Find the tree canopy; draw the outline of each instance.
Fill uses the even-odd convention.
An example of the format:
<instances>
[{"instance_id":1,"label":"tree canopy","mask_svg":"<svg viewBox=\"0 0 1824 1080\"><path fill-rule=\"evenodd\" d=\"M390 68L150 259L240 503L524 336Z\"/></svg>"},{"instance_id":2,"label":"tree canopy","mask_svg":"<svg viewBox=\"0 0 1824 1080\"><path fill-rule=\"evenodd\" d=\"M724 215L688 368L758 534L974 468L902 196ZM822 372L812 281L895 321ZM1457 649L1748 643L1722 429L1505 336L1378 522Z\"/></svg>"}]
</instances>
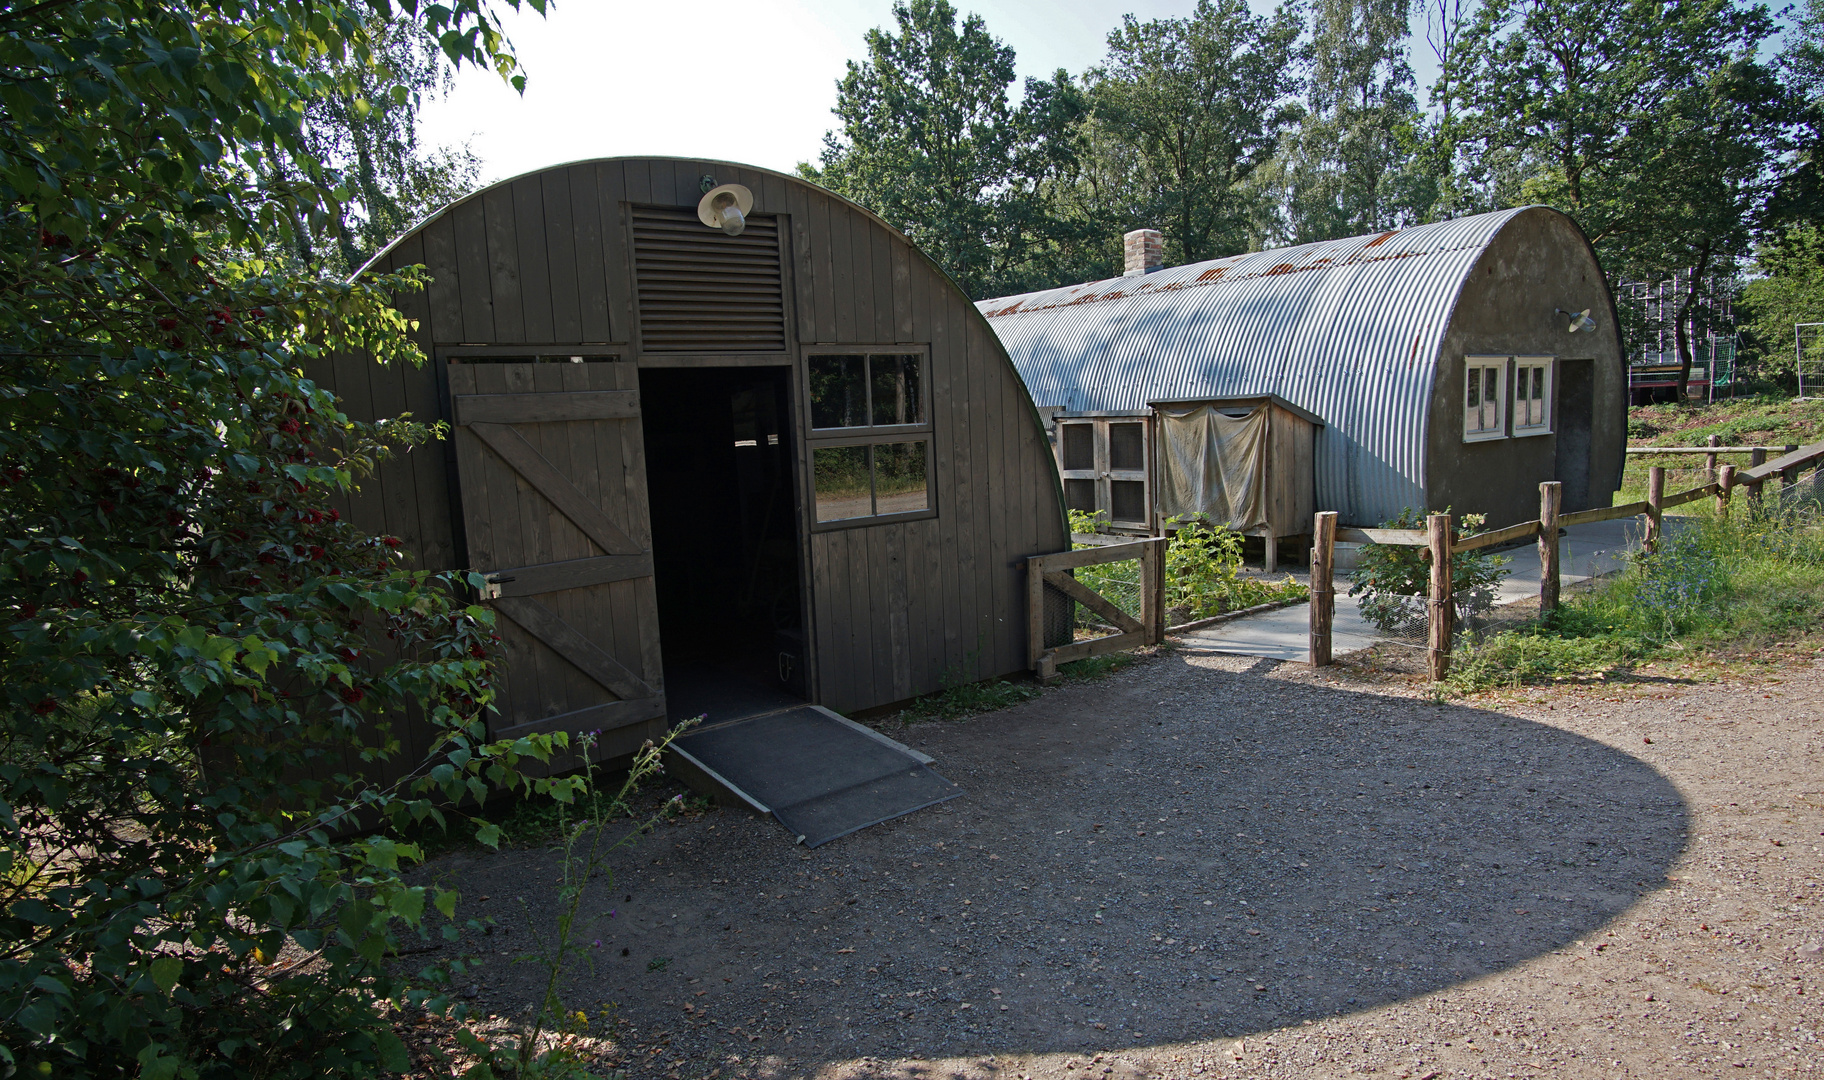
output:
<instances>
[{"instance_id":1,"label":"tree canopy","mask_svg":"<svg viewBox=\"0 0 1824 1080\"><path fill-rule=\"evenodd\" d=\"M362 352L381 362L421 362L392 294L423 284L413 273L349 282L267 257L318 236L360 247L347 233L388 213L363 195L361 148L324 155L325 101L371 116L376 96L409 103L415 75L395 69L394 34L433 42L449 62L486 64L518 84L522 77L485 0L73 0L12 6L0 14L0 322L0 699L0 1060L28 1075L186 1077L365 1075L407 1065L379 1003L436 996L446 974L407 979L381 963L401 933L422 932L427 909L454 914L455 894L405 883L400 873L420 852L397 830L493 783L520 784L519 755L551 752L550 740L491 747L482 738L494 645L489 613L465 602L466 583L413 570L397 539L363 534L336 505L381 456L432 434L409 417L355 424L302 371L330 351ZM389 727L412 709L443 732L430 760L407 760Z\"/></svg>"},{"instance_id":2,"label":"tree canopy","mask_svg":"<svg viewBox=\"0 0 1824 1080\"><path fill-rule=\"evenodd\" d=\"M802 174L869 207L903 232L948 271L972 297L1018 286L1020 267L1046 227L1045 182L1075 163L1074 127L1083 114L1082 96L1063 71L1053 80L1029 80L1018 104L1008 94L1015 77L1013 51L990 35L979 15L959 21L948 0L903 0L892 7L897 32L875 29L867 34L867 60L849 63L834 111L842 121L841 131L827 135L820 168L801 165Z\"/></svg>"}]
</instances>

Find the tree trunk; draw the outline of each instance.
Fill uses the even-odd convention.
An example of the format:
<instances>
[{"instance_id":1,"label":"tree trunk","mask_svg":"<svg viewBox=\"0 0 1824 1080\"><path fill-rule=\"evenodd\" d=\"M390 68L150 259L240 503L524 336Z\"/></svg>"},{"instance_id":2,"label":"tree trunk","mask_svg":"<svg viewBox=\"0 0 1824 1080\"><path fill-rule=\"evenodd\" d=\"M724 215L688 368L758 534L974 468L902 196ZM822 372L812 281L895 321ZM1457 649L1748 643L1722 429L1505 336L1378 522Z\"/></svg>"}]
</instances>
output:
<instances>
[{"instance_id":1,"label":"tree trunk","mask_svg":"<svg viewBox=\"0 0 1824 1080\"><path fill-rule=\"evenodd\" d=\"M1681 403L1686 400L1693 362L1689 328L1689 318L1710 259L1710 247L1707 242L1700 248L1698 261L1691 271L1690 278L1675 321L1675 345L1679 358L1679 373L1676 399Z\"/></svg>"}]
</instances>

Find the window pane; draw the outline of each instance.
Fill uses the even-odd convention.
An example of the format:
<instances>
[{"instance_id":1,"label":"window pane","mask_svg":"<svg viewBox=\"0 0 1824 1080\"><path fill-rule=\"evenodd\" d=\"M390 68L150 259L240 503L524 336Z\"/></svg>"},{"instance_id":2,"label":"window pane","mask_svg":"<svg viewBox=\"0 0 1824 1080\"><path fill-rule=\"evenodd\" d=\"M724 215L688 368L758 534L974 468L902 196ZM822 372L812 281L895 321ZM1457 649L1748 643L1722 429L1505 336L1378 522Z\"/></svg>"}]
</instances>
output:
<instances>
[{"instance_id":1,"label":"window pane","mask_svg":"<svg viewBox=\"0 0 1824 1080\"><path fill-rule=\"evenodd\" d=\"M929 509L927 466L927 442L913 442L880 444L873 447L876 503L876 513L884 515L920 511Z\"/></svg>"},{"instance_id":2,"label":"window pane","mask_svg":"<svg viewBox=\"0 0 1824 1080\"><path fill-rule=\"evenodd\" d=\"M1141 423L1110 423L1109 429L1110 445L1110 469L1139 470L1144 468L1143 434Z\"/></svg>"},{"instance_id":3,"label":"window pane","mask_svg":"<svg viewBox=\"0 0 1824 1080\"><path fill-rule=\"evenodd\" d=\"M868 467L867 447L849 447L815 448L813 454L817 522L869 516L873 512Z\"/></svg>"},{"instance_id":4,"label":"window pane","mask_svg":"<svg viewBox=\"0 0 1824 1080\"><path fill-rule=\"evenodd\" d=\"M1113 520L1134 522L1145 520L1145 484L1140 481L1129 481L1113 480L1111 484L1111 516Z\"/></svg>"},{"instance_id":5,"label":"window pane","mask_svg":"<svg viewBox=\"0 0 1824 1080\"><path fill-rule=\"evenodd\" d=\"M1096 481L1088 479L1065 479L1064 484L1066 505L1069 510L1092 514L1096 511Z\"/></svg>"},{"instance_id":6,"label":"window pane","mask_svg":"<svg viewBox=\"0 0 1824 1080\"><path fill-rule=\"evenodd\" d=\"M1479 409L1481 404L1480 387L1480 369L1470 368L1467 374L1466 408L1471 414L1475 421L1479 426Z\"/></svg>"},{"instance_id":7,"label":"window pane","mask_svg":"<svg viewBox=\"0 0 1824 1080\"><path fill-rule=\"evenodd\" d=\"M858 355L815 355L808 358L812 428L838 428L864 426L868 424L866 398L866 358Z\"/></svg>"},{"instance_id":8,"label":"window pane","mask_svg":"<svg viewBox=\"0 0 1824 1080\"><path fill-rule=\"evenodd\" d=\"M1061 436L1063 440L1063 469L1068 470L1090 470L1094 468L1094 432L1093 425L1086 423L1061 424Z\"/></svg>"},{"instance_id":9,"label":"window pane","mask_svg":"<svg viewBox=\"0 0 1824 1080\"><path fill-rule=\"evenodd\" d=\"M923 418L920 364L922 357L916 354L906 355L874 355L869 357L873 396L873 424L880 425L923 423Z\"/></svg>"}]
</instances>

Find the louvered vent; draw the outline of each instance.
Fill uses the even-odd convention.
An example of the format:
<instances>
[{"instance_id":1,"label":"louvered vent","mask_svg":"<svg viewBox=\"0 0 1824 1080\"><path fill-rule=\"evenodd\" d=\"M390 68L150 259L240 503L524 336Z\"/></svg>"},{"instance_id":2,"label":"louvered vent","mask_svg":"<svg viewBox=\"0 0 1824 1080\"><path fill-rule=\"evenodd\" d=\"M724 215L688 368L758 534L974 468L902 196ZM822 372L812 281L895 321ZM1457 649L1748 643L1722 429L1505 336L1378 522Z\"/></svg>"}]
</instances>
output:
<instances>
[{"instance_id":1,"label":"louvered vent","mask_svg":"<svg viewBox=\"0 0 1824 1080\"><path fill-rule=\"evenodd\" d=\"M643 349L650 352L738 352L785 350L785 320L777 218L752 214L742 235L736 238L703 226L692 209L633 208L632 212L637 288Z\"/></svg>"}]
</instances>

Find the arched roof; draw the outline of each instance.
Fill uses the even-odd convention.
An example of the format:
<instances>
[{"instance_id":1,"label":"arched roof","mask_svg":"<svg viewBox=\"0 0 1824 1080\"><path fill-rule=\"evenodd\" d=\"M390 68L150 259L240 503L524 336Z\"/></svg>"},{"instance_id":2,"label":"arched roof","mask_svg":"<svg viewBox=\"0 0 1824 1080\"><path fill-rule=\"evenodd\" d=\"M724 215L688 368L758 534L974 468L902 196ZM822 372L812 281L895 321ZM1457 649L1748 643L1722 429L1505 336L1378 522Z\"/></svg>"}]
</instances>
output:
<instances>
[{"instance_id":1,"label":"arched roof","mask_svg":"<svg viewBox=\"0 0 1824 1080\"><path fill-rule=\"evenodd\" d=\"M979 302L1039 405L1075 411L1144 411L1150 402L1274 393L1325 419L1318 449L1320 500L1358 516L1423 504L1426 431L1438 351L1464 282L1498 232L1523 213L1558 213L1540 206L1490 213L1384 233L1263 251L1086 284ZM1358 454L1374 459L1379 468L1350 468Z\"/></svg>"}]
</instances>

